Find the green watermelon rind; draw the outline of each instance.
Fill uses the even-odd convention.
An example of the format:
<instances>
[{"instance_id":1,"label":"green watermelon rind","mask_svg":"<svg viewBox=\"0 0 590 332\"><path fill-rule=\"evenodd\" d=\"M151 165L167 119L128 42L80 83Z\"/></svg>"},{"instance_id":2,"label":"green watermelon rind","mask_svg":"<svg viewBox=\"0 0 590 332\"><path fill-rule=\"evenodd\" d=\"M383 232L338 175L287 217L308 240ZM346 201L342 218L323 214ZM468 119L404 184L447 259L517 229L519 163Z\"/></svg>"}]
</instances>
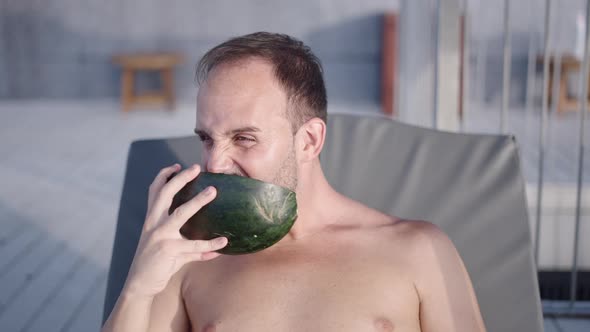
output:
<instances>
[{"instance_id":1,"label":"green watermelon rind","mask_svg":"<svg viewBox=\"0 0 590 332\"><path fill-rule=\"evenodd\" d=\"M190 182L174 197L170 213L177 207L189 200L208 186L214 186L217 190L217 197L193 216L181 227L180 233L189 240L207 240L221 236L228 237L228 245L217 251L223 254L234 255L254 253L270 247L282 239L289 231L297 218L297 205L295 193L287 188L253 179L232 175L203 172L194 180Z\"/></svg>"}]
</instances>

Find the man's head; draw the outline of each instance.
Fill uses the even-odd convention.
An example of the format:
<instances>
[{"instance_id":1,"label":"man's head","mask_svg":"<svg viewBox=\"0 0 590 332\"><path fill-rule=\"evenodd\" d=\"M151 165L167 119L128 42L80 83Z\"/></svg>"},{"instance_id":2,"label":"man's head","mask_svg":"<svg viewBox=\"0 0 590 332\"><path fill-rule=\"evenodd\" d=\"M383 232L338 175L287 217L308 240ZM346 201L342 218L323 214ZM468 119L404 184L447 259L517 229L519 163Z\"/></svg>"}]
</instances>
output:
<instances>
[{"instance_id":1,"label":"man's head","mask_svg":"<svg viewBox=\"0 0 590 332\"><path fill-rule=\"evenodd\" d=\"M293 133L304 123L315 116L327 123L327 101L322 68L320 61L303 42L284 34L278 34L263 32L258 32L251 34L233 38L213 48L204 55L198 64L196 74L196 79L199 85L206 81L210 73L217 67L243 63L248 60L257 59L265 61L273 67L273 73L277 82L285 92L288 103L287 116L292 125Z\"/></svg>"},{"instance_id":2,"label":"man's head","mask_svg":"<svg viewBox=\"0 0 590 332\"><path fill-rule=\"evenodd\" d=\"M285 35L260 32L231 39L215 47L205 54L197 66L197 81L200 86L197 102L197 122L196 131L204 142L203 161L207 170L211 172L237 174L279 184L293 189L297 187L299 165L316 159L324 141L327 105L326 94L320 62L302 42Z\"/></svg>"}]
</instances>

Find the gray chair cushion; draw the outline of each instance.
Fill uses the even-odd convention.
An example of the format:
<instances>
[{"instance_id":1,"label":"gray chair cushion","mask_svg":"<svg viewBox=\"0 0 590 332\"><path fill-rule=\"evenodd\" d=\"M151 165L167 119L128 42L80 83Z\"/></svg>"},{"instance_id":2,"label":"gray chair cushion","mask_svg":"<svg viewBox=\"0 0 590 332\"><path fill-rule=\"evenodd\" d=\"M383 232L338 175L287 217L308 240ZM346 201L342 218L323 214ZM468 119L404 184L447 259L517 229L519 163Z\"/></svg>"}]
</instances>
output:
<instances>
[{"instance_id":1,"label":"gray chair cushion","mask_svg":"<svg viewBox=\"0 0 590 332\"><path fill-rule=\"evenodd\" d=\"M404 218L427 220L439 225L454 242L464 261L473 283L488 331L542 331L542 316L535 265L533 261L523 179L521 173L517 146L512 136L463 134L444 132L417 127L380 117L330 113L325 147L321 155L321 161L328 180L338 191L381 211ZM121 201L103 316L107 318L123 286L137 243L146 211L147 188L158 170L177 161L186 166L199 161L200 143L196 137L175 138L137 141L131 144Z\"/></svg>"}]
</instances>

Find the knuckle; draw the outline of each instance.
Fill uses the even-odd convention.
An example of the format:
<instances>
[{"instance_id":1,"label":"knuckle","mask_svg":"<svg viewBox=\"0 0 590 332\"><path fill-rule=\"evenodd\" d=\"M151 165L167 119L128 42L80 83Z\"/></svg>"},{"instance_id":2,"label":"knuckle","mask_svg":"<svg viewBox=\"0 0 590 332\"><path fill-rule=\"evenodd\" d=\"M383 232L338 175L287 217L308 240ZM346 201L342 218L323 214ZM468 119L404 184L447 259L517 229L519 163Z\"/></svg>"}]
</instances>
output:
<instances>
[{"instance_id":1,"label":"knuckle","mask_svg":"<svg viewBox=\"0 0 590 332\"><path fill-rule=\"evenodd\" d=\"M162 241L158 241L156 245L156 249L160 252L166 254L171 254L173 251L174 246L169 241L161 240Z\"/></svg>"},{"instance_id":2,"label":"knuckle","mask_svg":"<svg viewBox=\"0 0 590 332\"><path fill-rule=\"evenodd\" d=\"M204 205L206 203L211 201L217 196L216 192L216 188L210 187L202 191L196 196L196 200L202 204Z\"/></svg>"},{"instance_id":3,"label":"knuckle","mask_svg":"<svg viewBox=\"0 0 590 332\"><path fill-rule=\"evenodd\" d=\"M161 200L166 198L170 196L170 193L169 195L170 190L167 190L167 188L165 185L158 193L154 193L156 194L156 198L157 200Z\"/></svg>"},{"instance_id":4,"label":"knuckle","mask_svg":"<svg viewBox=\"0 0 590 332\"><path fill-rule=\"evenodd\" d=\"M163 238L161 234L161 228L155 228L157 229L152 230L148 236L147 239L148 242L151 243L155 244L159 243L160 239L162 239Z\"/></svg>"},{"instance_id":5,"label":"knuckle","mask_svg":"<svg viewBox=\"0 0 590 332\"><path fill-rule=\"evenodd\" d=\"M156 179L149 185L148 189L150 192L154 192L154 193L161 189L165 187L165 183L162 183L161 179Z\"/></svg>"},{"instance_id":6,"label":"knuckle","mask_svg":"<svg viewBox=\"0 0 590 332\"><path fill-rule=\"evenodd\" d=\"M165 248L163 243L162 241L158 241L153 244L153 246L155 251L159 253L161 253L165 252Z\"/></svg>"},{"instance_id":7,"label":"knuckle","mask_svg":"<svg viewBox=\"0 0 590 332\"><path fill-rule=\"evenodd\" d=\"M172 213L172 216L175 218L183 218L183 215L184 217L186 207L182 206L178 206Z\"/></svg>"},{"instance_id":8,"label":"knuckle","mask_svg":"<svg viewBox=\"0 0 590 332\"><path fill-rule=\"evenodd\" d=\"M167 183L171 181L178 173L177 172L173 172L173 173L167 175L164 182Z\"/></svg>"},{"instance_id":9,"label":"knuckle","mask_svg":"<svg viewBox=\"0 0 590 332\"><path fill-rule=\"evenodd\" d=\"M169 171L170 168L168 167L167 167L160 169L160 170L157 175L157 177L160 177Z\"/></svg>"},{"instance_id":10,"label":"knuckle","mask_svg":"<svg viewBox=\"0 0 590 332\"><path fill-rule=\"evenodd\" d=\"M200 242L202 241L197 240L193 242L193 247L197 253L195 254L200 255L201 251L203 251L203 246Z\"/></svg>"},{"instance_id":11,"label":"knuckle","mask_svg":"<svg viewBox=\"0 0 590 332\"><path fill-rule=\"evenodd\" d=\"M159 189L158 194L163 195L161 194L165 194L167 193L169 189L167 189L171 186L168 184L163 184Z\"/></svg>"},{"instance_id":12,"label":"knuckle","mask_svg":"<svg viewBox=\"0 0 590 332\"><path fill-rule=\"evenodd\" d=\"M213 250L218 249L219 245L219 241L215 240L209 240L207 244L208 244L209 249Z\"/></svg>"},{"instance_id":13,"label":"knuckle","mask_svg":"<svg viewBox=\"0 0 590 332\"><path fill-rule=\"evenodd\" d=\"M200 254L203 252L207 251L209 248L209 246L205 243L208 241L199 240L195 240L194 245L195 250Z\"/></svg>"},{"instance_id":14,"label":"knuckle","mask_svg":"<svg viewBox=\"0 0 590 332\"><path fill-rule=\"evenodd\" d=\"M183 177L187 179L187 180L193 178L195 175L196 174L200 173L201 170L200 165L193 165L193 166L185 170L182 175L183 175Z\"/></svg>"},{"instance_id":15,"label":"knuckle","mask_svg":"<svg viewBox=\"0 0 590 332\"><path fill-rule=\"evenodd\" d=\"M162 182L162 174L158 174L158 175L154 177L151 183L152 186L154 186Z\"/></svg>"},{"instance_id":16,"label":"knuckle","mask_svg":"<svg viewBox=\"0 0 590 332\"><path fill-rule=\"evenodd\" d=\"M189 204L193 206L198 209L200 209L205 203L206 198L202 193L198 193L193 199L189 201Z\"/></svg>"}]
</instances>

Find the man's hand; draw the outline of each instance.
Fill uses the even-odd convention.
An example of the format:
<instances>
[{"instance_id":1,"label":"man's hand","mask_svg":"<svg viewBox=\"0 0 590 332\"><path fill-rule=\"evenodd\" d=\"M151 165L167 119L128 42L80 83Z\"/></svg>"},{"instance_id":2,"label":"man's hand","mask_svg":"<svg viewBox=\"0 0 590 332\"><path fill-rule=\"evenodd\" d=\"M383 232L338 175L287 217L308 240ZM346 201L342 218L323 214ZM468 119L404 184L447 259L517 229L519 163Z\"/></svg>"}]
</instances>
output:
<instances>
[{"instance_id":1,"label":"man's hand","mask_svg":"<svg viewBox=\"0 0 590 332\"><path fill-rule=\"evenodd\" d=\"M214 187L209 187L189 201L175 209L170 216L168 212L175 194L200 173L200 167L195 165L181 172L166 182L174 173L180 170L180 165L176 165L162 169L151 184L149 190L147 215L132 265L129 272L123 292L127 293L127 295L153 297L164 289L172 276L185 264L192 261L203 261L212 259L221 255L214 251L223 248L227 243L226 237L221 237L210 240L188 240L182 237L179 230L188 219L216 197L216 191Z\"/></svg>"}]
</instances>

